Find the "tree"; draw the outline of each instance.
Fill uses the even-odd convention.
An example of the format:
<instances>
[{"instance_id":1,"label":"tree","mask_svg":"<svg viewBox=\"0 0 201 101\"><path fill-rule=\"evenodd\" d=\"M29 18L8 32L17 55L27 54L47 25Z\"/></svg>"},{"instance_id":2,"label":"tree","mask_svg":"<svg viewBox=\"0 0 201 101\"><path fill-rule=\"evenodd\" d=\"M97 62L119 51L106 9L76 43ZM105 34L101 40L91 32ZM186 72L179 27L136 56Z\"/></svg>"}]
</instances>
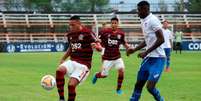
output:
<instances>
[{"instance_id":1,"label":"tree","mask_svg":"<svg viewBox=\"0 0 201 101\"><path fill-rule=\"evenodd\" d=\"M64 11L79 12L90 12L88 11L92 12L95 12L97 8L98 9L102 9L101 8L109 3L109 0L66 0L66 2L62 4L62 8Z\"/></svg>"},{"instance_id":2,"label":"tree","mask_svg":"<svg viewBox=\"0 0 201 101\"><path fill-rule=\"evenodd\" d=\"M7 11L22 11L24 9L22 4L22 0L6 0L4 6Z\"/></svg>"},{"instance_id":3,"label":"tree","mask_svg":"<svg viewBox=\"0 0 201 101\"><path fill-rule=\"evenodd\" d=\"M189 11L195 12L198 11L196 12L201 12L201 8L200 10L201 4L201 0L189 0Z\"/></svg>"},{"instance_id":4,"label":"tree","mask_svg":"<svg viewBox=\"0 0 201 101\"><path fill-rule=\"evenodd\" d=\"M168 9L167 5L164 0L160 0L159 3L160 11L166 12Z\"/></svg>"},{"instance_id":5,"label":"tree","mask_svg":"<svg viewBox=\"0 0 201 101\"><path fill-rule=\"evenodd\" d=\"M59 3L61 4L60 8L61 6L62 11L73 12L84 12L89 11L89 2L86 1L88 0L67 0L64 2Z\"/></svg>"},{"instance_id":6,"label":"tree","mask_svg":"<svg viewBox=\"0 0 201 101\"><path fill-rule=\"evenodd\" d=\"M26 9L29 10L35 10L33 11L37 10L35 11L46 12L52 12L53 10L52 3L51 5L51 0L24 0L24 4Z\"/></svg>"},{"instance_id":7,"label":"tree","mask_svg":"<svg viewBox=\"0 0 201 101\"><path fill-rule=\"evenodd\" d=\"M174 6L175 10L176 11L183 12L184 10L184 5L183 0L177 0L175 3L175 8Z\"/></svg>"},{"instance_id":8,"label":"tree","mask_svg":"<svg viewBox=\"0 0 201 101\"><path fill-rule=\"evenodd\" d=\"M89 0L91 6L91 10L89 11L94 12L96 11L96 9L100 8L98 9L103 9L101 8L109 3L109 0Z\"/></svg>"},{"instance_id":9,"label":"tree","mask_svg":"<svg viewBox=\"0 0 201 101\"><path fill-rule=\"evenodd\" d=\"M8 4L4 7L7 8L8 11L13 10L13 9L17 11L22 11L22 9L26 11L31 11L48 12L58 11L71 12L94 12L98 10L102 10L106 4L107 5L109 2L109 0L6 0L6 4Z\"/></svg>"}]
</instances>

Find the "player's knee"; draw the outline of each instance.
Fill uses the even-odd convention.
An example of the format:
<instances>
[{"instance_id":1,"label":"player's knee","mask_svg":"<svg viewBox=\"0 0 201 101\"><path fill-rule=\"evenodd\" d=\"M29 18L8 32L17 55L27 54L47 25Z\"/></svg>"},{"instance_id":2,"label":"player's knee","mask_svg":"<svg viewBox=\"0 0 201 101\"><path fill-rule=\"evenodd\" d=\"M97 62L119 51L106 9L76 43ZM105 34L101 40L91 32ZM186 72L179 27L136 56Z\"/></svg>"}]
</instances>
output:
<instances>
[{"instance_id":1,"label":"player's knee","mask_svg":"<svg viewBox=\"0 0 201 101\"><path fill-rule=\"evenodd\" d=\"M141 83L137 82L135 85L135 89L140 90L142 90L143 86Z\"/></svg>"},{"instance_id":2,"label":"player's knee","mask_svg":"<svg viewBox=\"0 0 201 101\"><path fill-rule=\"evenodd\" d=\"M79 80L75 78L70 78L68 85L69 86L77 86L79 84Z\"/></svg>"},{"instance_id":3,"label":"player's knee","mask_svg":"<svg viewBox=\"0 0 201 101\"><path fill-rule=\"evenodd\" d=\"M155 87L155 84L149 84L149 82L146 86L147 90L150 92L152 92Z\"/></svg>"},{"instance_id":4,"label":"player's knee","mask_svg":"<svg viewBox=\"0 0 201 101\"><path fill-rule=\"evenodd\" d=\"M107 77L109 73L107 72L100 72L101 79L102 78L106 78Z\"/></svg>"},{"instance_id":5,"label":"player's knee","mask_svg":"<svg viewBox=\"0 0 201 101\"><path fill-rule=\"evenodd\" d=\"M102 78L106 78L108 75L103 74L102 76L101 74Z\"/></svg>"},{"instance_id":6,"label":"player's knee","mask_svg":"<svg viewBox=\"0 0 201 101\"><path fill-rule=\"evenodd\" d=\"M57 75L65 75L66 71L67 70L63 67L59 67L58 69L57 67L56 74Z\"/></svg>"},{"instance_id":7,"label":"player's knee","mask_svg":"<svg viewBox=\"0 0 201 101\"><path fill-rule=\"evenodd\" d=\"M118 70L119 75L123 75L124 73L124 69L122 68Z\"/></svg>"}]
</instances>

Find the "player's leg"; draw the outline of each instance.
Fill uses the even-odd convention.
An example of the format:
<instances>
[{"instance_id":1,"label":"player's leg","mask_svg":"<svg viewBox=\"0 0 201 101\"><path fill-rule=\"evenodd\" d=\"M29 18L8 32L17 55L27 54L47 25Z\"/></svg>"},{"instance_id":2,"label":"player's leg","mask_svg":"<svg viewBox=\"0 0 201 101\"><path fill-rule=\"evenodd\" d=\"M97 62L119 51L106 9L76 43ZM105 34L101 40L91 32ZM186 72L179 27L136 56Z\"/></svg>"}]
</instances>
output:
<instances>
[{"instance_id":1,"label":"player's leg","mask_svg":"<svg viewBox=\"0 0 201 101\"><path fill-rule=\"evenodd\" d=\"M64 91L65 78L64 77L67 71L66 67L62 65L61 65L57 68L56 73L56 83L58 91L59 96L60 98L59 97L60 101L62 101L63 100L64 101Z\"/></svg>"},{"instance_id":2,"label":"player's leg","mask_svg":"<svg viewBox=\"0 0 201 101\"><path fill-rule=\"evenodd\" d=\"M179 49L181 55L182 49L182 45L180 41L179 44Z\"/></svg>"},{"instance_id":3,"label":"player's leg","mask_svg":"<svg viewBox=\"0 0 201 101\"><path fill-rule=\"evenodd\" d=\"M117 82L117 86L116 90L117 94L122 94L123 93L121 89L124 78L124 69L122 68L118 70L118 75Z\"/></svg>"},{"instance_id":4,"label":"player's leg","mask_svg":"<svg viewBox=\"0 0 201 101\"><path fill-rule=\"evenodd\" d=\"M76 95L76 89L77 85L84 81L88 75L89 73L89 68L88 70L87 66L84 65L74 61L72 62L73 66L73 69L71 74L70 77L68 85L68 101L75 101Z\"/></svg>"},{"instance_id":5,"label":"player's leg","mask_svg":"<svg viewBox=\"0 0 201 101\"><path fill-rule=\"evenodd\" d=\"M177 55L177 51L179 47L179 43L177 41L176 44L176 48L175 49Z\"/></svg>"},{"instance_id":6,"label":"player's leg","mask_svg":"<svg viewBox=\"0 0 201 101\"><path fill-rule=\"evenodd\" d=\"M166 60L165 66L166 65L165 71L168 72L170 71L170 58L171 52L171 48L165 48Z\"/></svg>"},{"instance_id":7,"label":"player's leg","mask_svg":"<svg viewBox=\"0 0 201 101\"><path fill-rule=\"evenodd\" d=\"M134 86L134 89L132 95L130 99L130 101L139 101L139 100L141 96L142 90L146 82L145 80L137 80Z\"/></svg>"},{"instance_id":8,"label":"player's leg","mask_svg":"<svg viewBox=\"0 0 201 101\"><path fill-rule=\"evenodd\" d=\"M149 62L149 60L148 62L149 58L145 58L147 59L144 59L142 63L139 72L138 70L137 78L137 82L135 84L134 89L132 95L130 99L130 101L139 101L141 94L143 88L148 78L149 74L147 70L147 67L149 66L147 66Z\"/></svg>"},{"instance_id":9,"label":"player's leg","mask_svg":"<svg viewBox=\"0 0 201 101\"><path fill-rule=\"evenodd\" d=\"M147 86L146 86L149 93L151 93L156 101L164 101L164 99L160 94L159 90L157 88L156 90L156 86L155 88L157 82L153 81L148 81L147 84Z\"/></svg>"},{"instance_id":10,"label":"player's leg","mask_svg":"<svg viewBox=\"0 0 201 101\"><path fill-rule=\"evenodd\" d=\"M117 85L117 86L116 90L117 94L122 94L123 93L121 89L124 78L124 72L125 66L123 61L121 58L114 61L114 66L118 71Z\"/></svg>"},{"instance_id":11,"label":"player's leg","mask_svg":"<svg viewBox=\"0 0 201 101\"><path fill-rule=\"evenodd\" d=\"M75 101L76 93L76 87L79 83L79 80L76 78L72 77L69 79L68 88L68 101Z\"/></svg>"},{"instance_id":12,"label":"player's leg","mask_svg":"<svg viewBox=\"0 0 201 101\"><path fill-rule=\"evenodd\" d=\"M98 78L106 78L108 76L109 72L109 71L113 65L113 61L105 60L103 60L103 63L101 71L97 73L93 76L92 83L93 84L95 84L96 83Z\"/></svg>"},{"instance_id":13,"label":"player's leg","mask_svg":"<svg viewBox=\"0 0 201 101\"><path fill-rule=\"evenodd\" d=\"M151 62L149 69L149 75L147 83L147 90L148 90L150 94L152 94L156 101L164 101L163 97L161 96L159 91L160 90L156 89L156 85L158 81L159 80L163 70L165 62L165 58L153 58L152 57Z\"/></svg>"}]
</instances>

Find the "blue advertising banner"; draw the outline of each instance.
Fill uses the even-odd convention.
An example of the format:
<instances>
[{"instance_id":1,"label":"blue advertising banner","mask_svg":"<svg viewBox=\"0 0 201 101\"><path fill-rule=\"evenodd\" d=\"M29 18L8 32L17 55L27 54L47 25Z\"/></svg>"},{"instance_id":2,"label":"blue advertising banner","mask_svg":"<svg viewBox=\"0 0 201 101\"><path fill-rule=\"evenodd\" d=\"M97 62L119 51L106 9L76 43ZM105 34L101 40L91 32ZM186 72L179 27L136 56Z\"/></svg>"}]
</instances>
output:
<instances>
[{"instance_id":1,"label":"blue advertising banner","mask_svg":"<svg viewBox=\"0 0 201 101\"><path fill-rule=\"evenodd\" d=\"M201 49L201 41L183 41L182 44L182 50L186 50L195 51L200 51Z\"/></svg>"},{"instance_id":2,"label":"blue advertising banner","mask_svg":"<svg viewBox=\"0 0 201 101\"><path fill-rule=\"evenodd\" d=\"M66 44L68 43L56 42L32 42L34 43L28 42L16 42L14 43L6 43L5 42L3 51L6 52L12 53L13 52L61 52L66 50L68 45Z\"/></svg>"},{"instance_id":3,"label":"blue advertising banner","mask_svg":"<svg viewBox=\"0 0 201 101\"><path fill-rule=\"evenodd\" d=\"M1 43L1 47L0 47L2 52L10 52L8 53L17 52L61 52L66 50L68 46L68 44L63 42L32 42L34 43L28 42L17 42L13 43ZM182 50L193 51L201 51L201 41L183 41L182 44ZM135 42L129 42L130 45L134 47L139 46L137 45L141 42L137 41ZM126 49L122 46L121 45L120 50L124 50Z\"/></svg>"},{"instance_id":4,"label":"blue advertising banner","mask_svg":"<svg viewBox=\"0 0 201 101\"><path fill-rule=\"evenodd\" d=\"M183 41L182 44L182 50L191 51L201 51L201 41ZM138 46L140 42L138 41L134 42L128 42L129 45L133 47L134 47ZM120 48L121 50L125 50L125 49L122 45Z\"/></svg>"}]
</instances>

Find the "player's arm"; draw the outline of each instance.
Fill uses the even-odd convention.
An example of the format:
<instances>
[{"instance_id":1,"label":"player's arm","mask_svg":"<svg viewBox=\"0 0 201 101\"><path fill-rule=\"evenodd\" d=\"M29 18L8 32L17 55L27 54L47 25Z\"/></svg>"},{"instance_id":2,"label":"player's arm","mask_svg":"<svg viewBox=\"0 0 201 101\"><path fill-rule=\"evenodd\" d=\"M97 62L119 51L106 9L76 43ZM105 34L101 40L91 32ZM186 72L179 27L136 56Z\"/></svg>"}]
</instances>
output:
<instances>
[{"instance_id":1,"label":"player's arm","mask_svg":"<svg viewBox=\"0 0 201 101\"><path fill-rule=\"evenodd\" d=\"M60 65L61 64L69 57L71 53L71 49L70 44L67 50L64 54L60 61Z\"/></svg>"},{"instance_id":2,"label":"player's arm","mask_svg":"<svg viewBox=\"0 0 201 101\"><path fill-rule=\"evenodd\" d=\"M96 51L101 52L102 51L102 47L100 43L101 42L101 38L100 37L99 39L100 35L98 35L98 39L92 31L91 33L91 41L92 43L91 44L92 48L98 50ZM100 33L99 32L99 34L100 34Z\"/></svg>"},{"instance_id":3,"label":"player's arm","mask_svg":"<svg viewBox=\"0 0 201 101\"><path fill-rule=\"evenodd\" d=\"M124 44L123 44L127 51L128 48L129 49L130 46L129 45L126 41Z\"/></svg>"},{"instance_id":4,"label":"player's arm","mask_svg":"<svg viewBox=\"0 0 201 101\"><path fill-rule=\"evenodd\" d=\"M128 56L133 53L145 47L146 45L145 40L142 42L135 48L132 47L128 48L127 52L127 56Z\"/></svg>"},{"instance_id":5,"label":"player's arm","mask_svg":"<svg viewBox=\"0 0 201 101\"><path fill-rule=\"evenodd\" d=\"M138 58L139 57L143 58L147 56L147 54L148 54L157 48L163 43L164 43L164 39L162 30L160 29L155 32L157 39L153 45L145 51L141 53L138 54Z\"/></svg>"}]
</instances>

